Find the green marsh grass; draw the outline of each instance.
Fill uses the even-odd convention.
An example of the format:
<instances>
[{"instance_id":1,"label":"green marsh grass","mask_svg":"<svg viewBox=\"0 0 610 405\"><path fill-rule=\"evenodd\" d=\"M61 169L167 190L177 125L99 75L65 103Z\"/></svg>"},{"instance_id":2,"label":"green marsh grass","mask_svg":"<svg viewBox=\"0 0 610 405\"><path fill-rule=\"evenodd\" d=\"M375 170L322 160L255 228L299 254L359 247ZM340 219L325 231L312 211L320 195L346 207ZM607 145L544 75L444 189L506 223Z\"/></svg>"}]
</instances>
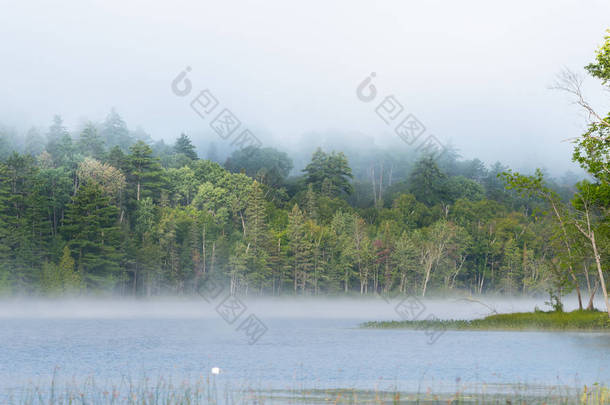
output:
<instances>
[{"instance_id":1,"label":"green marsh grass","mask_svg":"<svg viewBox=\"0 0 610 405\"><path fill-rule=\"evenodd\" d=\"M428 387L425 392L411 393L394 390L387 391L348 389L306 389L268 390L248 388L231 389L225 388L219 391L211 375L192 382L186 381L174 385L171 380L161 379L153 383L148 378L134 384L129 378L114 386L98 386L92 377L81 384L72 382L60 388L54 379L48 387L29 386L22 390L15 391L4 397L0 394L1 402L13 405L99 405L114 404L143 405L217 405L278 404L445 404L449 405L494 404L538 404L593 405L610 404L610 389L604 385L596 384L577 389L560 386L550 386L538 387L518 384L499 387L483 385L456 387L455 393L436 393ZM504 393L494 393L500 387Z\"/></svg>"},{"instance_id":2,"label":"green marsh grass","mask_svg":"<svg viewBox=\"0 0 610 405\"><path fill-rule=\"evenodd\" d=\"M439 328L451 330L530 330L553 331L610 331L610 319L606 312L594 311L577 311L568 312L549 312L539 311L519 313L495 314L480 319L468 320L430 320L376 321L363 323L360 327L369 328L396 329L426 329Z\"/></svg>"}]
</instances>

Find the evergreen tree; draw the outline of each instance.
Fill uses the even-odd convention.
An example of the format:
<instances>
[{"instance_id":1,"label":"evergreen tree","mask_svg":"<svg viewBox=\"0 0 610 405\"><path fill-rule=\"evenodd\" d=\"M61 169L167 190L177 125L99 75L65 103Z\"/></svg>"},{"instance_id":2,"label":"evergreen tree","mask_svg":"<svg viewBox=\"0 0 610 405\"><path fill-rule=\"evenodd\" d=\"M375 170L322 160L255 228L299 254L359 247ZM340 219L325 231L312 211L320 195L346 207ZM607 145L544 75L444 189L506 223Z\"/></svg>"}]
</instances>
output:
<instances>
[{"instance_id":1,"label":"evergreen tree","mask_svg":"<svg viewBox=\"0 0 610 405\"><path fill-rule=\"evenodd\" d=\"M317 220L318 216L318 211L316 194L313 190L313 186L310 182L308 185L307 191L305 197L305 212L308 218L313 220Z\"/></svg>"},{"instance_id":2,"label":"evergreen tree","mask_svg":"<svg viewBox=\"0 0 610 405\"><path fill-rule=\"evenodd\" d=\"M142 197L149 196L158 200L160 193L160 188L164 185L162 168L157 158L153 157L152 148L142 141L139 141L130 148L129 163L130 172L128 178L134 189L132 196L138 202Z\"/></svg>"},{"instance_id":3,"label":"evergreen tree","mask_svg":"<svg viewBox=\"0 0 610 405\"><path fill-rule=\"evenodd\" d=\"M126 151L133 143L133 139L130 134L125 122L115 109L112 109L102 124L101 136L105 144L111 146L118 146L121 150Z\"/></svg>"},{"instance_id":4,"label":"evergreen tree","mask_svg":"<svg viewBox=\"0 0 610 405\"><path fill-rule=\"evenodd\" d=\"M65 154L68 142L69 134L66 128L63 124L63 120L60 115L55 115L53 119L53 124L49 128L47 135L47 141L46 150L51 156L53 161L56 165L61 164Z\"/></svg>"},{"instance_id":5,"label":"evergreen tree","mask_svg":"<svg viewBox=\"0 0 610 405\"><path fill-rule=\"evenodd\" d=\"M10 247L9 242L10 230L9 225L10 207L11 193L10 180L7 166L1 163L0 164L0 290L3 290L8 287L10 276Z\"/></svg>"},{"instance_id":6,"label":"evergreen tree","mask_svg":"<svg viewBox=\"0 0 610 405\"><path fill-rule=\"evenodd\" d=\"M302 295L306 291L313 267L313 259L312 244L308 236L304 216L296 203L288 217L288 225L287 230L288 242L291 255L290 261L292 269L293 287L295 294L300 288Z\"/></svg>"},{"instance_id":7,"label":"evergreen tree","mask_svg":"<svg viewBox=\"0 0 610 405\"><path fill-rule=\"evenodd\" d=\"M303 171L306 172L305 180L307 184L312 184L314 190L330 196L337 196L343 193L349 195L353 190L350 180L353 176L346 157L343 153L334 153L328 154L318 148L314 153L310 162Z\"/></svg>"},{"instance_id":8,"label":"evergreen tree","mask_svg":"<svg viewBox=\"0 0 610 405\"><path fill-rule=\"evenodd\" d=\"M106 162L112 166L120 170L124 173L128 172L130 168L130 164L129 160L126 154L117 146L113 146L110 150L107 155Z\"/></svg>"},{"instance_id":9,"label":"evergreen tree","mask_svg":"<svg viewBox=\"0 0 610 405\"><path fill-rule=\"evenodd\" d=\"M445 189L447 176L440 170L432 158L425 158L417 162L417 163L409 178L409 192L413 194L419 201L429 206L438 204L446 200L446 191Z\"/></svg>"},{"instance_id":10,"label":"evergreen tree","mask_svg":"<svg viewBox=\"0 0 610 405\"><path fill-rule=\"evenodd\" d=\"M113 282L118 274L121 257L119 227L117 226L118 208L110 204L109 197L105 196L100 186L93 183L86 183L80 187L67 210L65 224L62 229L65 238L72 253L76 258L77 266L87 287L92 288L103 286Z\"/></svg>"},{"instance_id":11,"label":"evergreen tree","mask_svg":"<svg viewBox=\"0 0 610 405\"><path fill-rule=\"evenodd\" d=\"M33 156L37 156L41 154L45 147L45 143L44 139L40 134L35 128L28 129L25 139L25 153Z\"/></svg>"},{"instance_id":12,"label":"evergreen tree","mask_svg":"<svg viewBox=\"0 0 610 405\"><path fill-rule=\"evenodd\" d=\"M76 272L75 265L75 261L71 255L70 248L66 245L63 250L62 257L59 263L59 269L60 269L63 286L64 291L73 291L77 290L80 286L80 275Z\"/></svg>"},{"instance_id":13,"label":"evergreen tree","mask_svg":"<svg viewBox=\"0 0 610 405\"><path fill-rule=\"evenodd\" d=\"M198 159L198 157L195 148L190 139L186 134L182 133L176 141L174 145L174 151L177 153L182 154L189 158L189 159L194 160Z\"/></svg>"},{"instance_id":14,"label":"evergreen tree","mask_svg":"<svg viewBox=\"0 0 610 405\"><path fill-rule=\"evenodd\" d=\"M268 248L269 236L266 222L265 201L261 188L258 182L254 181L249 195L245 211L246 221L246 240L250 249L250 257L253 259L250 265L249 279L257 285L261 287L268 275L269 266L268 265Z\"/></svg>"},{"instance_id":15,"label":"evergreen tree","mask_svg":"<svg viewBox=\"0 0 610 405\"><path fill-rule=\"evenodd\" d=\"M88 122L80 133L77 143L78 151L84 156L85 156L100 160L104 157L105 151L104 142L102 138L98 133L96 126L92 122Z\"/></svg>"}]
</instances>

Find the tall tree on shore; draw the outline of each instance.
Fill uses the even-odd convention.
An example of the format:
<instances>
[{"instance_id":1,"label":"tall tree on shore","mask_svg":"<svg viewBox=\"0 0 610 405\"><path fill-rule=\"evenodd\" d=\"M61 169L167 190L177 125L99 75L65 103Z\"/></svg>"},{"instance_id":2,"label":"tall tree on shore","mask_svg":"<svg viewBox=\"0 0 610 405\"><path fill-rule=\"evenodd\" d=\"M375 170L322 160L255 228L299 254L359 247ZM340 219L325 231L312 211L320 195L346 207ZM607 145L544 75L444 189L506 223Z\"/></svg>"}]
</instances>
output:
<instances>
[{"instance_id":1,"label":"tall tree on shore","mask_svg":"<svg viewBox=\"0 0 610 405\"><path fill-rule=\"evenodd\" d=\"M526 176L508 171L502 174L507 184L507 188L516 190L528 196L543 199L549 207L558 229L559 237L567 253L566 265L578 298L579 309L582 311L583 307L580 286L574 270L573 240L570 236L569 227L573 220L570 215L569 209L565 205L557 193L545 184L543 174L538 168L534 176Z\"/></svg>"},{"instance_id":2,"label":"tall tree on shore","mask_svg":"<svg viewBox=\"0 0 610 405\"><path fill-rule=\"evenodd\" d=\"M594 177L598 184L593 186L585 183L580 184L580 191L573 202L578 207L584 208L585 225L576 221L575 225L591 244L605 298L607 311L610 317L610 304L607 293L607 287L605 281L601 255L608 255L600 251L597 241L602 235L596 232L592 225L592 207L597 206L604 214L602 221L607 225L601 229L607 229L610 220L607 214L610 209L610 198L602 195L610 183L610 113L604 114L598 112L585 98L582 91L582 79L569 70L564 70L559 77L555 87L568 93L574 97L575 101L587 114L591 121L586 132L574 140L574 149L573 160ZM596 52L594 61L584 67L590 75L600 81L605 90L610 90L610 30L608 30L603 43Z\"/></svg>"}]
</instances>

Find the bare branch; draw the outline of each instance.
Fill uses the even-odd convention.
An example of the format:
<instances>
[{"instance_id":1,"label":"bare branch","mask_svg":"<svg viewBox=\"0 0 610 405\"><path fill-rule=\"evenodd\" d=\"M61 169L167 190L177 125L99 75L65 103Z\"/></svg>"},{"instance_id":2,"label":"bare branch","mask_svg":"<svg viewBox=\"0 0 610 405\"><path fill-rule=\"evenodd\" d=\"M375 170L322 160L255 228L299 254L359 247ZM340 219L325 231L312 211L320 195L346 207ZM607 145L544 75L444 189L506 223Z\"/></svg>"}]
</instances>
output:
<instances>
[{"instance_id":1,"label":"bare branch","mask_svg":"<svg viewBox=\"0 0 610 405\"><path fill-rule=\"evenodd\" d=\"M555 81L550 89L563 91L568 93L575 99L573 102L578 105L586 111L590 120L595 121L605 126L610 127L610 123L595 111L595 110L585 98L583 94L582 87L583 79L581 76L567 68L564 68L557 76Z\"/></svg>"}]
</instances>

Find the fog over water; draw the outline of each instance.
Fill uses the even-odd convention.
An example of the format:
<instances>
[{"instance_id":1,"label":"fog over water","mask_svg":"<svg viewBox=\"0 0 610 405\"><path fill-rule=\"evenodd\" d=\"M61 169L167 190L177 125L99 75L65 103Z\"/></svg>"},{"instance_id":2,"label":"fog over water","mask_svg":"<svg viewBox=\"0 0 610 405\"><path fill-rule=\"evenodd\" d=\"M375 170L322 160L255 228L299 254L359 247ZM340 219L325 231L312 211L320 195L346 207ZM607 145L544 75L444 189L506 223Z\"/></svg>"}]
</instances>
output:
<instances>
[{"instance_id":1,"label":"fog over water","mask_svg":"<svg viewBox=\"0 0 610 405\"><path fill-rule=\"evenodd\" d=\"M219 367L218 387L230 389L279 390L342 388L382 391L431 392L513 392L527 388L543 394L554 390L558 384L565 391L596 383L609 383L610 337L607 333L559 332L400 330L358 328L362 321L399 318L394 309L397 301L386 302L380 299L245 299L248 313L253 313L263 321L267 330L254 344L249 344L248 336L239 328L240 320L231 324L223 319L213 306L201 300L160 299L149 301L117 300L70 300L54 301L16 300L0 302L0 402L6 398L2 393L18 392L25 387L38 386L47 391L53 379L59 388L67 384L81 384L93 377L102 391L122 382L153 385L160 379L176 381L205 381L213 367ZM479 303L448 298L424 300L424 317L431 314L440 318L472 318L489 314L489 309ZM544 299L484 298L482 302L500 312L532 309L536 305L543 307ZM575 308L575 300L566 299L567 310Z\"/></svg>"},{"instance_id":2,"label":"fog over water","mask_svg":"<svg viewBox=\"0 0 610 405\"><path fill-rule=\"evenodd\" d=\"M610 111L608 87L597 70L610 66L600 45L610 46L610 0L472 0L386 1L178 0L167 2L108 0L0 0L0 391L0 403L45 403L33 393L53 398L60 385L73 383L77 394L91 380L101 383L80 398L82 403L108 403L108 386L114 403L148 403L148 391L137 402L130 386L158 381L203 381L206 386L274 393L334 389L394 393L513 393L524 386L540 394L563 391L578 401L584 387L610 393L610 336L607 295L609 216L607 150L586 141L606 134L602 126L587 139L591 122ZM581 108L567 92L551 88L568 70L583 78ZM472 320L499 313L527 313L474 324L431 322L364 324L373 321ZM424 296L378 296L380 291L416 291ZM585 309L592 293L597 311L578 311L577 292ZM103 399L97 402L84 399L94 391ZM578 136L585 146L580 164Z\"/></svg>"},{"instance_id":3,"label":"fog over water","mask_svg":"<svg viewBox=\"0 0 610 405\"><path fill-rule=\"evenodd\" d=\"M118 299L68 299L54 300L16 299L0 301L0 319L26 319L30 318L67 319L128 319L132 318L189 319L219 317L216 311L216 303L209 303L201 298L156 298L148 300ZM399 296L388 300L380 298L281 298L241 297L242 301L250 311L257 314L261 319L284 318L298 319L302 318L321 319L382 320L400 319L395 309L402 300ZM441 319L471 319L489 315L494 310L499 313L532 311L536 307L543 310L550 310L545 298L501 297L491 296L487 297L468 298L458 297L417 299L421 301L428 312ZM564 306L567 311L577 309L576 297L564 297ZM603 308L603 300L599 296L595 303L598 308Z\"/></svg>"}]
</instances>

